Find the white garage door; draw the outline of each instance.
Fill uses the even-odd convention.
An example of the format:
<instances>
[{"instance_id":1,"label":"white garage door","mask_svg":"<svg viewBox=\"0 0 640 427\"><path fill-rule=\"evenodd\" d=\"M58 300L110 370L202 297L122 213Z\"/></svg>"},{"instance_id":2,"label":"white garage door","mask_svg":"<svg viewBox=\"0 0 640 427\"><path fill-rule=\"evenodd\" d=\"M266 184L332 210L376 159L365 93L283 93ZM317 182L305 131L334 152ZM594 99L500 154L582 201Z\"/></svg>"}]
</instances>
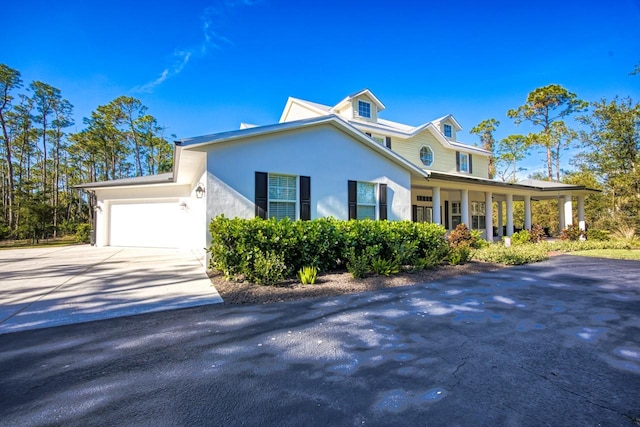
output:
<instances>
[{"instance_id":1,"label":"white garage door","mask_svg":"<svg viewBox=\"0 0 640 427\"><path fill-rule=\"evenodd\" d=\"M114 246L157 247L164 247L169 248L180 247L180 233L182 217L178 199L169 201L165 199L161 202L149 203L116 203L110 205L110 238L109 245Z\"/></svg>"}]
</instances>

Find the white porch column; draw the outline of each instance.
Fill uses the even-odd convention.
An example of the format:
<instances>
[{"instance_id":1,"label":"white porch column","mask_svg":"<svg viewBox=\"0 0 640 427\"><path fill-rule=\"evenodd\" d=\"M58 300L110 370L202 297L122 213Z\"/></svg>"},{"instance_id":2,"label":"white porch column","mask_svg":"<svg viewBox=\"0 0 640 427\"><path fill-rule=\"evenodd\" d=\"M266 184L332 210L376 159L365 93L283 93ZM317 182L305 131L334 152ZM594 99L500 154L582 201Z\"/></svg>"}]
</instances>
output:
<instances>
[{"instance_id":1,"label":"white porch column","mask_svg":"<svg viewBox=\"0 0 640 427\"><path fill-rule=\"evenodd\" d=\"M564 220L565 218L563 214L563 201L562 196L558 196L558 209L559 227L559 231L560 231L566 228L565 222Z\"/></svg>"},{"instance_id":2,"label":"white porch column","mask_svg":"<svg viewBox=\"0 0 640 427\"><path fill-rule=\"evenodd\" d=\"M507 224L507 228L506 233L508 237L512 236L514 231L513 220L513 195L511 194L506 194Z\"/></svg>"},{"instance_id":3,"label":"white porch column","mask_svg":"<svg viewBox=\"0 0 640 427\"><path fill-rule=\"evenodd\" d=\"M502 238L504 234L503 231L504 226L503 221L503 216L502 201L498 201L496 202L497 206L497 222L498 236Z\"/></svg>"},{"instance_id":4,"label":"white porch column","mask_svg":"<svg viewBox=\"0 0 640 427\"><path fill-rule=\"evenodd\" d=\"M585 211L584 204L585 198L583 195L579 195L578 197L577 195L578 211L578 225L580 230L586 230L585 215Z\"/></svg>"},{"instance_id":5,"label":"white porch column","mask_svg":"<svg viewBox=\"0 0 640 427\"><path fill-rule=\"evenodd\" d=\"M531 230L532 225L531 216L531 199L530 195L525 195L524 198L524 228L527 230Z\"/></svg>"},{"instance_id":6,"label":"white porch column","mask_svg":"<svg viewBox=\"0 0 640 427\"><path fill-rule=\"evenodd\" d=\"M565 195L564 202L564 217L565 227L572 224L573 223L572 210L572 199L571 194L567 194L569 195Z\"/></svg>"},{"instance_id":7,"label":"white porch column","mask_svg":"<svg viewBox=\"0 0 640 427\"><path fill-rule=\"evenodd\" d=\"M441 196L440 187L433 187L432 190L433 213L433 222L436 224L442 224L441 211Z\"/></svg>"},{"instance_id":8,"label":"white porch column","mask_svg":"<svg viewBox=\"0 0 640 427\"><path fill-rule=\"evenodd\" d=\"M463 189L462 191L461 189L461 221L469 228L471 228L471 224L469 222L469 192L467 189Z\"/></svg>"},{"instance_id":9,"label":"white porch column","mask_svg":"<svg viewBox=\"0 0 640 427\"><path fill-rule=\"evenodd\" d=\"M485 235L487 241L492 242L493 240L493 215L492 192L485 192L485 205L486 225L485 229L486 237Z\"/></svg>"}]
</instances>

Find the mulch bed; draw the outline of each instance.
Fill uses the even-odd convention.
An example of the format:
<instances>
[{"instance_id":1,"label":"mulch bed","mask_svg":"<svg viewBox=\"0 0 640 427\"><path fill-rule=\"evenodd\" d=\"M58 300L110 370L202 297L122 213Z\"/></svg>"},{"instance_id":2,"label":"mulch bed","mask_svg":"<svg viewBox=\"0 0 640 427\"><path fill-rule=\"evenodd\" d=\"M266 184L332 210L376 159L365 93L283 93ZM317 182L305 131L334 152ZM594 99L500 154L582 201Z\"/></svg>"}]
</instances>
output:
<instances>
[{"instance_id":1,"label":"mulch bed","mask_svg":"<svg viewBox=\"0 0 640 427\"><path fill-rule=\"evenodd\" d=\"M454 266L448 265L439 267L433 270L426 270L418 272L404 272L390 277L378 276L372 276L362 279L355 279L346 271L319 275L315 285L303 285L293 280L276 286L262 286L244 282L226 281L223 275L217 272L209 272L209 277L226 304L262 304L321 297L327 297L360 292L383 289L442 280L458 276L499 270L506 267L504 265L475 261L462 265Z\"/></svg>"}]
</instances>

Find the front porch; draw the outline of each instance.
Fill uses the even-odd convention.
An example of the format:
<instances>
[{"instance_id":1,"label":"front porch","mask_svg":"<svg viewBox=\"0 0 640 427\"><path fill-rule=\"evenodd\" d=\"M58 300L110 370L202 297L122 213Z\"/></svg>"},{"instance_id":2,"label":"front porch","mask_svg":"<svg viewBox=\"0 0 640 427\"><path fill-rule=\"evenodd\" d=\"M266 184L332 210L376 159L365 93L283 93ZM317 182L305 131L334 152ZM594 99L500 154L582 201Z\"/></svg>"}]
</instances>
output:
<instances>
[{"instance_id":1,"label":"front porch","mask_svg":"<svg viewBox=\"0 0 640 427\"><path fill-rule=\"evenodd\" d=\"M559 231L574 223L574 206L577 207L577 225L582 230L586 230L585 212L584 205L586 196L597 191L583 187L550 182L529 180L518 183L509 183L447 174L433 173L426 182L417 180L412 182L412 205L413 211L412 220L420 222L431 222L443 225L448 230L453 230L460 223L466 224L469 228L481 231L484 239L491 240L495 237L511 236L516 230L514 223L514 203L523 203L524 218L521 224L524 229L530 230L532 226L532 202L544 200L557 200ZM538 224L548 228L550 224ZM497 213L494 219L494 206Z\"/></svg>"}]
</instances>

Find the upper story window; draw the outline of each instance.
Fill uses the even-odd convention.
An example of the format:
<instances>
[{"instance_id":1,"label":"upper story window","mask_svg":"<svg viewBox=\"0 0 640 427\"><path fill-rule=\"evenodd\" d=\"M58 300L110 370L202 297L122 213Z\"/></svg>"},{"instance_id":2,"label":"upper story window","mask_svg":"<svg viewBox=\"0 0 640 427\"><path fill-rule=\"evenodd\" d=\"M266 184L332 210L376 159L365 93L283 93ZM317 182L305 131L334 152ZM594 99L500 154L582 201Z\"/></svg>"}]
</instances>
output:
<instances>
[{"instance_id":1,"label":"upper story window","mask_svg":"<svg viewBox=\"0 0 640 427\"><path fill-rule=\"evenodd\" d=\"M471 154L460 152L456 152L456 170L459 172L472 173L472 159Z\"/></svg>"},{"instance_id":2,"label":"upper story window","mask_svg":"<svg viewBox=\"0 0 640 427\"><path fill-rule=\"evenodd\" d=\"M371 105L370 103L365 101L359 100L358 103L358 113L359 117L367 118L371 119Z\"/></svg>"},{"instance_id":3,"label":"upper story window","mask_svg":"<svg viewBox=\"0 0 640 427\"><path fill-rule=\"evenodd\" d=\"M431 148L427 146L423 146L420 150L420 158L422 162L425 166L431 166L433 163L434 158L434 154Z\"/></svg>"},{"instance_id":4,"label":"upper story window","mask_svg":"<svg viewBox=\"0 0 640 427\"><path fill-rule=\"evenodd\" d=\"M460 171L463 172L469 172L468 158L468 154L464 153L460 153Z\"/></svg>"},{"instance_id":5,"label":"upper story window","mask_svg":"<svg viewBox=\"0 0 640 427\"><path fill-rule=\"evenodd\" d=\"M448 124L444 124L443 127L445 137L450 138L452 138L452 126Z\"/></svg>"},{"instance_id":6,"label":"upper story window","mask_svg":"<svg viewBox=\"0 0 640 427\"><path fill-rule=\"evenodd\" d=\"M296 220L296 208L297 192L296 185L297 177L295 176L273 174L269 174L268 179L268 217L279 219L288 218L292 220Z\"/></svg>"}]
</instances>

